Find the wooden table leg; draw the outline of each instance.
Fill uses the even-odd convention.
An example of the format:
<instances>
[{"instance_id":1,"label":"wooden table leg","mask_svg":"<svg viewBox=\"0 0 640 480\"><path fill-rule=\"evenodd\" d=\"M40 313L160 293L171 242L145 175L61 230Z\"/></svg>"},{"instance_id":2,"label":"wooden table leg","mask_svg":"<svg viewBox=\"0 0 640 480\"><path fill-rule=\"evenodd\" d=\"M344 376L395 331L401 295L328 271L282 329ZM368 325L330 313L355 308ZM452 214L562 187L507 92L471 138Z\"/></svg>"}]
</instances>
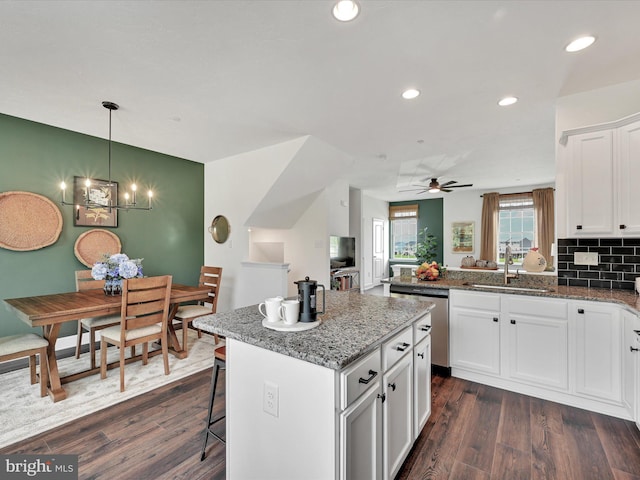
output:
<instances>
[{"instance_id":1,"label":"wooden table leg","mask_svg":"<svg viewBox=\"0 0 640 480\"><path fill-rule=\"evenodd\" d=\"M64 399L68 396L66 390L62 387L58 369L57 361L55 353L55 347L60 330L62 324L56 324L52 325L43 326L44 336L49 342L47 349L47 364L49 372L49 387L48 392L53 401L56 402Z\"/></svg>"},{"instance_id":2,"label":"wooden table leg","mask_svg":"<svg viewBox=\"0 0 640 480\"><path fill-rule=\"evenodd\" d=\"M168 324L169 352L173 354L176 358L182 359L186 358L188 354L185 348L179 343L175 329L173 325L173 320L177 312L179 305L180 304L176 303L171 305Z\"/></svg>"}]
</instances>

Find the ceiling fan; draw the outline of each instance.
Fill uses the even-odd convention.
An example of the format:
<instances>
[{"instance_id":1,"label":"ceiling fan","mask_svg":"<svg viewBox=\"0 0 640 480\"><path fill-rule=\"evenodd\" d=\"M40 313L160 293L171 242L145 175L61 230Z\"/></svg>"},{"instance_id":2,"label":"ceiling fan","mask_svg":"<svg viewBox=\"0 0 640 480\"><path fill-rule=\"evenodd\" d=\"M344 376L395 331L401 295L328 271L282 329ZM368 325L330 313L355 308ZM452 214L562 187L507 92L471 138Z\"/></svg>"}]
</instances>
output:
<instances>
[{"instance_id":1,"label":"ceiling fan","mask_svg":"<svg viewBox=\"0 0 640 480\"><path fill-rule=\"evenodd\" d=\"M448 181L442 184L439 183L437 178L431 178L428 187L422 187L422 190L418 191L417 194L426 192L433 193L446 192L450 192L455 188L472 187L474 184L458 184L458 182L454 180ZM419 190L420 189L412 189L410 190L403 190L403 192ZM423 181L427 181L428 177L423 180Z\"/></svg>"}]
</instances>

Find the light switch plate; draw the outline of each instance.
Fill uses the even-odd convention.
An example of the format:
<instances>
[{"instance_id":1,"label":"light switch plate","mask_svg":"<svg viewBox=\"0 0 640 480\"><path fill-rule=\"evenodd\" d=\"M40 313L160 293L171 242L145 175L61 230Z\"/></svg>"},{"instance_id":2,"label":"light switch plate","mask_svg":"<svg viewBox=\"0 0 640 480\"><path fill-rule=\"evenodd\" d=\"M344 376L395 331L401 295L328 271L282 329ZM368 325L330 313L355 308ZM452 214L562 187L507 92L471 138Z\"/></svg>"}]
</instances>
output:
<instances>
[{"instance_id":1,"label":"light switch plate","mask_svg":"<svg viewBox=\"0 0 640 480\"><path fill-rule=\"evenodd\" d=\"M598 252L574 252L574 264L579 265L591 265L598 266Z\"/></svg>"}]
</instances>

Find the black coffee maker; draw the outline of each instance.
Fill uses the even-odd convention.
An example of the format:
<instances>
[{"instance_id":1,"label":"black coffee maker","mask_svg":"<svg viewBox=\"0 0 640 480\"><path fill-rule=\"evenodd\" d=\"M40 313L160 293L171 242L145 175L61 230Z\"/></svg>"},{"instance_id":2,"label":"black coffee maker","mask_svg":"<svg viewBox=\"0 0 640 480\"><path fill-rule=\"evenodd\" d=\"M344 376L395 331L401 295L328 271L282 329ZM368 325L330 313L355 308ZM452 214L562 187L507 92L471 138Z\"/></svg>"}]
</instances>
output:
<instances>
[{"instance_id":1,"label":"black coffee maker","mask_svg":"<svg viewBox=\"0 0 640 480\"><path fill-rule=\"evenodd\" d=\"M300 303L300 322L315 322L317 319L317 314L322 314L325 310L325 287L322 285L318 285L317 281L310 280L308 276L303 280L293 282L298 285L298 299ZM317 311L317 288L322 287L322 311Z\"/></svg>"}]
</instances>

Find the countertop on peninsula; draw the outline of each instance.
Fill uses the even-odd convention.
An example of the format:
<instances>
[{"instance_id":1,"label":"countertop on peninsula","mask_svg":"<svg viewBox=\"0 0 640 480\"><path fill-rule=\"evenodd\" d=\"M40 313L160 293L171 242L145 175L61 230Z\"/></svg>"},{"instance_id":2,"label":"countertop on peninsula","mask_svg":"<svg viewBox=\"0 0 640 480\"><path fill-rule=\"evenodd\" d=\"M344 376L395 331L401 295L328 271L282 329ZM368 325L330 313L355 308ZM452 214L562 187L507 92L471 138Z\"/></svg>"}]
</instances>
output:
<instances>
[{"instance_id":1,"label":"countertop on peninsula","mask_svg":"<svg viewBox=\"0 0 640 480\"><path fill-rule=\"evenodd\" d=\"M620 304L624 306L630 311L635 314L640 315L640 298L634 291L628 290L615 290L595 288L562 286L554 285L548 288L551 290L547 292L526 292L515 290L501 290L503 289L490 290L483 288L478 288L467 285L465 280L457 280L443 279L436 281L421 281L413 277L409 278L397 277L383 280L384 283L389 283L392 285L405 285L428 289L455 289L481 291L489 291L497 293L537 296L541 297L560 298L575 300L580 300L597 301Z\"/></svg>"},{"instance_id":2,"label":"countertop on peninsula","mask_svg":"<svg viewBox=\"0 0 640 480\"><path fill-rule=\"evenodd\" d=\"M241 308L233 311L202 316L193 321L193 326L207 332L214 333L335 370L340 370L367 353L432 309L435 305L430 300L417 297L420 301L364 294L354 291L326 291L326 313L320 314L321 324L317 327L306 331L292 332L273 331L262 326L263 317L258 311L257 305Z\"/></svg>"}]
</instances>

